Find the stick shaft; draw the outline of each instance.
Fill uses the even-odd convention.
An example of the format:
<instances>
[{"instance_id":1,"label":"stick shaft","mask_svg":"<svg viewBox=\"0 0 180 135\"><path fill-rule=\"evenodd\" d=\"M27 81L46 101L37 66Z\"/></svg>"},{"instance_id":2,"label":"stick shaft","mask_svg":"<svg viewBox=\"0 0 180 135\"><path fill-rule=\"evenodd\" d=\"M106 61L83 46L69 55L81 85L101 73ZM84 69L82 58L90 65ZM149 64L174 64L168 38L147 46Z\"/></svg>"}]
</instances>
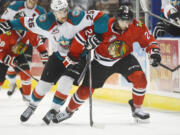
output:
<instances>
[{"instance_id":1,"label":"stick shaft","mask_svg":"<svg viewBox=\"0 0 180 135\"><path fill-rule=\"evenodd\" d=\"M16 68L17 68L21 71L28 76L32 78L36 81L38 82L39 80L35 78L35 77L28 73L23 69L17 65L16 64Z\"/></svg>"},{"instance_id":2,"label":"stick shaft","mask_svg":"<svg viewBox=\"0 0 180 135\"><path fill-rule=\"evenodd\" d=\"M91 50L88 55L88 59L89 71L89 103L90 117L90 125L92 128L93 124L93 120L92 109L92 75L91 62Z\"/></svg>"}]
</instances>

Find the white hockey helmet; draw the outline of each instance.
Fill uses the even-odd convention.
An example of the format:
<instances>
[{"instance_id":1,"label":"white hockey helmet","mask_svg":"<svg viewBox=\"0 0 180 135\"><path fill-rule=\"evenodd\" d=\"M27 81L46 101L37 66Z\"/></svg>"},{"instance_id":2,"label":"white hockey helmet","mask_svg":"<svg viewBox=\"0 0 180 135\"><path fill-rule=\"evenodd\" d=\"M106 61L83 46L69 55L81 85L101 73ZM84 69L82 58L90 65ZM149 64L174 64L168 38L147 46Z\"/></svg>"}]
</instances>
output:
<instances>
[{"instance_id":1,"label":"white hockey helmet","mask_svg":"<svg viewBox=\"0 0 180 135\"><path fill-rule=\"evenodd\" d=\"M50 6L53 11L57 11L68 8L68 4L66 0L52 0L51 3L51 5Z\"/></svg>"}]
</instances>

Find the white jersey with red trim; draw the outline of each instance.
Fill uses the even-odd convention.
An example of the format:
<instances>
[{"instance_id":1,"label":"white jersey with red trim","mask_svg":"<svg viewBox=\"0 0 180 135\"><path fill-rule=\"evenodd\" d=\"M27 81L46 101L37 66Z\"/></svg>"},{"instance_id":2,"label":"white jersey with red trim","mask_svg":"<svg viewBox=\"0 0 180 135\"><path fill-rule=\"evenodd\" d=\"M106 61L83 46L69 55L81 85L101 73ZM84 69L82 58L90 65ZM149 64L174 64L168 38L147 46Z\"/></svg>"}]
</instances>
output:
<instances>
[{"instance_id":1,"label":"white jersey with red trim","mask_svg":"<svg viewBox=\"0 0 180 135\"><path fill-rule=\"evenodd\" d=\"M36 6L32 9L29 9L27 6L26 1L15 1L11 3L10 4L1 17L1 19L8 20L13 20L15 15L18 13L23 12L25 16L32 17L33 17L46 13L45 9L44 9L41 7L37 5L34 5Z\"/></svg>"},{"instance_id":2,"label":"white jersey with red trim","mask_svg":"<svg viewBox=\"0 0 180 135\"><path fill-rule=\"evenodd\" d=\"M87 11L72 11L70 10L68 14L68 21L62 24L58 23L53 13L51 12L42 15L34 18L26 17L21 18L18 20L11 21L11 24L14 29L23 29L21 30L27 29L33 32L44 36L51 40L53 53L54 52L58 52L61 56L66 56L69 51L69 47L71 43L71 41L77 32L78 32L86 27L94 25L94 31L101 34L102 33L106 32L107 27L106 23L102 23L109 19L109 17L102 12L93 10ZM102 25L104 26L102 28L101 24Z\"/></svg>"}]
</instances>

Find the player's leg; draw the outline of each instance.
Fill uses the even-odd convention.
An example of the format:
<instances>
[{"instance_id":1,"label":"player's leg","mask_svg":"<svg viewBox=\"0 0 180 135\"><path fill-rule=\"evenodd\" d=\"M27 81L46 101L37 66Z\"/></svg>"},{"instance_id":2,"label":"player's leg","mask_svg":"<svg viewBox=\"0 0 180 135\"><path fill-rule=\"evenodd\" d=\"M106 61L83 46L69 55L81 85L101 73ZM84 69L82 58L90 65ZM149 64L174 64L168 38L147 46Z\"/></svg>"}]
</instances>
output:
<instances>
[{"instance_id":1,"label":"player's leg","mask_svg":"<svg viewBox=\"0 0 180 135\"><path fill-rule=\"evenodd\" d=\"M53 84L55 84L59 78L63 73L65 70L65 68L63 62L63 57L61 61L54 52L49 58L47 64L45 66L40 80L35 88L32 93L31 96L30 102L28 107L22 114L20 119L24 122L28 120L35 110L40 102L46 94L49 91Z\"/></svg>"},{"instance_id":2,"label":"player's leg","mask_svg":"<svg viewBox=\"0 0 180 135\"><path fill-rule=\"evenodd\" d=\"M51 108L46 114L43 118L44 122L47 124L49 124L53 118L52 115L53 117L52 113L55 114L55 113L60 111L60 107L63 106L67 98L69 93L72 88L72 87L74 80L78 80L81 75L81 74L85 67L86 63L86 61L85 60L81 60L78 64L71 66L72 67L67 69L69 70L66 70L63 76L61 76L58 82L58 87L56 92L55 93L52 104Z\"/></svg>"},{"instance_id":3,"label":"player's leg","mask_svg":"<svg viewBox=\"0 0 180 135\"><path fill-rule=\"evenodd\" d=\"M147 82L146 77L139 63L136 58L132 55L129 55L119 62L116 64L119 64L119 71L127 80L133 84L132 93L132 100L129 100L129 104L130 104L132 110L132 114L134 118L138 118L135 120L144 120L149 119L150 115L147 113L143 112L142 107L146 90Z\"/></svg>"},{"instance_id":4,"label":"player's leg","mask_svg":"<svg viewBox=\"0 0 180 135\"><path fill-rule=\"evenodd\" d=\"M89 98L89 71L88 71L85 76L84 80L82 84L78 89L73 95L70 100L68 107L63 111L57 114L55 118L54 116L53 122L56 123L60 122L69 118L70 118L75 111ZM102 65L101 65L96 61L94 60L92 63L91 67L92 69L92 93L93 93L95 88L99 88L102 87L105 81L113 72L110 67L106 67Z\"/></svg>"},{"instance_id":5,"label":"player's leg","mask_svg":"<svg viewBox=\"0 0 180 135\"><path fill-rule=\"evenodd\" d=\"M22 71L17 68L15 68L16 72L20 75L21 83L21 85L22 89L21 87L20 91L22 95L23 100L29 102L30 98L31 90L31 78ZM18 57L17 55L16 61L18 66L22 69L29 74L30 74L30 68L28 63L24 55L19 55Z\"/></svg>"},{"instance_id":6,"label":"player's leg","mask_svg":"<svg viewBox=\"0 0 180 135\"><path fill-rule=\"evenodd\" d=\"M9 66L7 74L9 82L9 85L10 87L7 93L8 97L9 96L13 95L17 86L16 83L16 76L17 74L14 68L10 67Z\"/></svg>"}]
</instances>

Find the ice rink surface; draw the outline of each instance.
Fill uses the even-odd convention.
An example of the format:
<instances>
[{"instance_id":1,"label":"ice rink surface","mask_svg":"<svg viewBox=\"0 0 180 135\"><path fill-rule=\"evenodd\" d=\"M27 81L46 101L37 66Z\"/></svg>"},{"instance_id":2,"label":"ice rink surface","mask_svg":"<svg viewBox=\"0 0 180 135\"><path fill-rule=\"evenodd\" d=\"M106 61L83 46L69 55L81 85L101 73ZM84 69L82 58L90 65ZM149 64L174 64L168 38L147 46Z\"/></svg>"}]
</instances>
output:
<instances>
[{"instance_id":1,"label":"ice rink surface","mask_svg":"<svg viewBox=\"0 0 180 135\"><path fill-rule=\"evenodd\" d=\"M6 90L1 90L0 93L0 135L61 135L74 135L72 134L79 135L180 135L180 112L172 112L156 110L148 108L143 109L151 114L150 123L142 124L135 124L131 115L130 107L126 104L116 104L94 100L93 101L93 116L94 126L90 128L89 121L89 106L88 101L69 119L58 124L54 124L52 123L48 126L43 123L42 118L50 108L52 101L53 94L49 92L46 96L42 101L32 117L25 123L21 123L19 118L22 113L26 108L26 104L22 100L19 90L11 97L7 97Z\"/></svg>"}]
</instances>

